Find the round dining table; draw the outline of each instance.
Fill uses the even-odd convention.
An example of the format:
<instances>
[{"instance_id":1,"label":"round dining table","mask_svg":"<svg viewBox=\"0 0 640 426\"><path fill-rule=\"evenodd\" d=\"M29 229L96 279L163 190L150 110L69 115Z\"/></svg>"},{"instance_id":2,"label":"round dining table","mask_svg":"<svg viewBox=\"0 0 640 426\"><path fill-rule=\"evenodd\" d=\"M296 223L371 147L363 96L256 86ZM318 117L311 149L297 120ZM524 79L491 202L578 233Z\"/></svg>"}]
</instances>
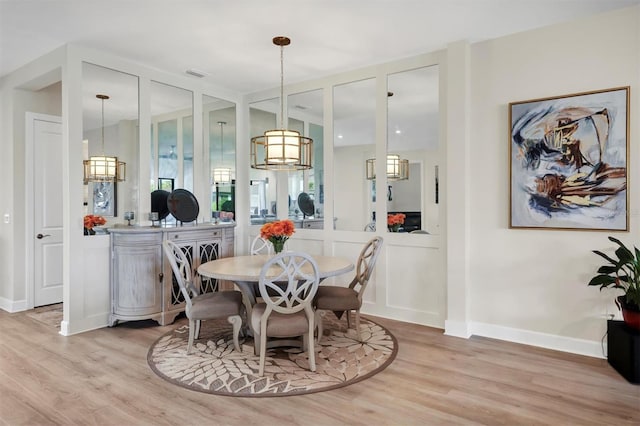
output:
<instances>
[{"instance_id":1,"label":"round dining table","mask_svg":"<svg viewBox=\"0 0 640 426\"><path fill-rule=\"evenodd\" d=\"M263 266L273 255L264 254L266 255L246 255L222 258L206 262L202 264L198 267L197 272L202 276L216 279L233 281L244 295L246 309L248 318L251 318L251 310L256 301L261 270ZM318 266L320 280L327 278L337 276L349 272L354 269L354 264L345 258L333 256L320 256L312 255Z\"/></svg>"}]
</instances>

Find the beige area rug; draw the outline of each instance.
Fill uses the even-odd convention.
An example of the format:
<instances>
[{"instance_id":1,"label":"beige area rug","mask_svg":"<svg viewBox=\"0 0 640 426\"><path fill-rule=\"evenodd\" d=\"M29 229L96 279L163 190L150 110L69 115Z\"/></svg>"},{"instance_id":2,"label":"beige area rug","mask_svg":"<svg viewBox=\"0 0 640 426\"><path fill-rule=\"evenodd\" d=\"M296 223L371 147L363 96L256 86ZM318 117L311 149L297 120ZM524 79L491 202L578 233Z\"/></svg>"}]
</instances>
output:
<instances>
[{"instance_id":1,"label":"beige area rug","mask_svg":"<svg viewBox=\"0 0 640 426\"><path fill-rule=\"evenodd\" d=\"M380 372L392 362L397 353L397 340L388 330L368 319L361 318L362 342L357 341L353 329L347 331L344 316L342 322L329 313L325 318L325 332L330 329L332 334L323 336L319 345L316 344L316 372L308 371L308 358L300 349L290 348L268 349L264 377L258 376L259 356L254 356L253 339L248 337L241 345L242 352L233 351L231 326L223 321L203 321L199 340L195 341L191 355L186 353L189 326L184 325L164 335L152 345L148 353L148 362L154 372L164 379L179 386L197 391L220 395L252 397L300 395L334 389L358 382Z\"/></svg>"},{"instance_id":2,"label":"beige area rug","mask_svg":"<svg viewBox=\"0 0 640 426\"><path fill-rule=\"evenodd\" d=\"M46 306L38 307L26 313L27 316L33 319L49 326L55 327L59 329L61 323L63 319L63 307L62 302L58 304L48 305Z\"/></svg>"}]
</instances>

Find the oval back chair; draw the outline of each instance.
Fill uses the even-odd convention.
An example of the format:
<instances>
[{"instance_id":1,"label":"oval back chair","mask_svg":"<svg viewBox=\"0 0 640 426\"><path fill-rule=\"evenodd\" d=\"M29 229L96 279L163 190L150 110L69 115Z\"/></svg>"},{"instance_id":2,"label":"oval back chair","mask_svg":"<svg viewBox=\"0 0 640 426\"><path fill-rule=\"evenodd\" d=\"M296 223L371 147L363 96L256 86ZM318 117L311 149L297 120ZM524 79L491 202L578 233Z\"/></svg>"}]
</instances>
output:
<instances>
[{"instance_id":1,"label":"oval back chair","mask_svg":"<svg viewBox=\"0 0 640 426\"><path fill-rule=\"evenodd\" d=\"M192 279L191 266L182 248L172 241L167 240L162 243L165 254L170 263L181 292L185 299L185 313L189 321L189 333L187 353L191 352L194 339L199 337L201 319L205 320L221 318L226 318L233 327L233 338L234 350L240 351L238 338L242 322L242 315L244 311L244 306L242 302L242 293L238 291L222 291L210 292L201 294L198 288L194 284Z\"/></svg>"},{"instance_id":2,"label":"oval back chair","mask_svg":"<svg viewBox=\"0 0 640 426\"><path fill-rule=\"evenodd\" d=\"M356 269L356 273L354 277L347 287L341 286L321 286L318 290L314 301L314 305L318 313L316 318L318 327L318 340L321 339L323 331L322 316L328 311L333 311L339 318L345 311L347 316L347 327L350 328L351 324L350 312L355 310L355 326L358 340L361 341L360 324L360 309L362 305L362 298L376 263L383 241L383 237L375 237L366 243L361 252L357 261Z\"/></svg>"},{"instance_id":3,"label":"oval back chair","mask_svg":"<svg viewBox=\"0 0 640 426\"><path fill-rule=\"evenodd\" d=\"M266 355L267 337L287 338L303 336L303 346L308 352L310 370L315 371L314 339L315 323L315 314L312 306L312 302L319 285L319 271L316 262L310 255L300 252L282 252L268 260L262 268L258 285L263 302L254 305L251 316L251 322L254 335L255 349L260 355L259 375L263 376Z\"/></svg>"}]
</instances>

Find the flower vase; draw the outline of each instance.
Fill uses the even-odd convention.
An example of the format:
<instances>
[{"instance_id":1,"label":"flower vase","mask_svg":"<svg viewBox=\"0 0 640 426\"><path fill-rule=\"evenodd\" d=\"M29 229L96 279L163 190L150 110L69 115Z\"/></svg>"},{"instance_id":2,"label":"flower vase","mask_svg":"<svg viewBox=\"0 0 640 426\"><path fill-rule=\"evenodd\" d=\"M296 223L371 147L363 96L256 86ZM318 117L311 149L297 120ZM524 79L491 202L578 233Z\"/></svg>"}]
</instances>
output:
<instances>
[{"instance_id":1,"label":"flower vase","mask_svg":"<svg viewBox=\"0 0 640 426\"><path fill-rule=\"evenodd\" d=\"M394 225L391 225L388 227L390 232L399 232L400 225L398 224Z\"/></svg>"},{"instance_id":2,"label":"flower vase","mask_svg":"<svg viewBox=\"0 0 640 426\"><path fill-rule=\"evenodd\" d=\"M282 252L284 248L285 241L279 240L272 241L272 243L274 248L275 254L278 254Z\"/></svg>"},{"instance_id":3,"label":"flower vase","mask_svg":"<svg viewBox=\"0 0 640 426\"><path fill-rule=\"evenodd\" d=\"M84 235L95 235L96 233L94 229L90 228L84 228Z\"/></svg>"}]
</instances>

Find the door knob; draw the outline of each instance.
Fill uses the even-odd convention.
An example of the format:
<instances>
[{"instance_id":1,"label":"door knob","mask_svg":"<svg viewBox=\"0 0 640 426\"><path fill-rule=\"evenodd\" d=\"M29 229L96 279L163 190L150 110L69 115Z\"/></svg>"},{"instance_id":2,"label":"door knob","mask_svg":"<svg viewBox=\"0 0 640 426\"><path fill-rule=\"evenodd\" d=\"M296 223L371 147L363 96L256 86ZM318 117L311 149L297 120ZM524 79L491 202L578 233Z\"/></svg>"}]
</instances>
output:
<instances>
[{"instance_id":1,"label":"door knob","mask_svg":"<svg viewBox=\"0 0 640 426\"><path fill-rule=\"evenodd\" d=\"M38 239L42 239L46 237L50 236L50 234L44 234L38 233L40 234L37 234L36 238Z\"/></svg>"}]
</instances>

